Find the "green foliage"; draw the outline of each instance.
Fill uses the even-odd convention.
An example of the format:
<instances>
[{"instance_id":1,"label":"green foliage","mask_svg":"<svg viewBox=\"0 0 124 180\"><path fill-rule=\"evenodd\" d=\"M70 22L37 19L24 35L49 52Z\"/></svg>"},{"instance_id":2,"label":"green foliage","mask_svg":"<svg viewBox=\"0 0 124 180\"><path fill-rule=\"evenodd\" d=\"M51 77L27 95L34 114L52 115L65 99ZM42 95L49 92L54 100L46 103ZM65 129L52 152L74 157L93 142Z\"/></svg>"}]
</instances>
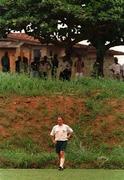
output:
<instances>
[{"instance_id":1,"label":"green foliage","mask_svg":"<svg viewBox=\"0 0 124 180\"><path fill-rule=\"evenodd\" d=\"M13 137L6 141L2 143L1 147L0 145L1 149L5 149L5 148L9 150L12 149L12 150L17 149L21 149L27 152L32 153L39 153L41 150L39 146L38 148L38 146L31 138L27 137L26 137L17 136Z\"/></svg>"},{"instance_id":2,"label":"green foliage","mask_svg":"<svg viewBox=\"0 0 124 180\"><path fill-rule=\"evenodd\" d=\"M72 0L74 1L66 0L42 0L44 1L39 0L33 1L35 0L27 0L15 1L5 0L4 5L7 9L5 16L1 18L8 21L4 21L6 27L9 25L11 29L16 30L20 30L25 29L26 33L28 33L34 36L43 41L56 43L60 41L64 43L69 45L69 43L74 44L84 39L88 39L94 47L98 48L98 46L103 45L105 46L106 42L108 42L106 50L107 49L114 44L117 45L122 44L123 36L123 25L124 3L122 0L112 1L108 0L102 1L104 0L96 1L98 0L90 1L82 1ZM58 25L62 25L59 27L58 29Z\"/></svg>"},{"instance_id":3,"label":"green foliage","mask_svg":"<svg viewBox=\"0 0 124 180\"><path fill-rule=\"evenodd\" d=\"M71 142L72 143L69 143L67 154L68 161L69 160L73 162L73 166L76 166L80 164L85 162L86 163L94 161L97 157L97 155L91 151L85 148L82 144L78 137L79 136L75 136Z\"/></svg>"},{"instance_id":4,"label":"green foliage","mask_svg":"<svg viewBox=\"0 0 124 180\"><path fill-rule=\"evenodd\" d=\"M90 108L91 110L95 110L92 108L96 108L97 113L98 111L102 105L102 100L104 104L104 100L106 99L115 97L122 98L124 97L124 83L112 80L101 79L96 80L91 78L84 78L79 81L75 81L65 82L57 80L45 80L33 78L29 78L29 77L24 75L8 74L0 73L0 85L1 83L0 90L0 95L6 98L8 94L11 95L18 94L16 95L29 96L50 95L69 95L81 97L87 97L91 98L86 100L86 106ZM17 110L19 111L26 111L26 109L20 107L21 108ZM94 103L97 102L96 104ZM26 112L29 113L31 112Z\"/></svg>"},{"instance_id":5,"label":"green foliage","mask_svg":"<svg viewBox=\"0 0 124 180\"><path fill-rule=\"evenodd\" d=\"M111 47L124 44L124 1L120 0L98 0L81 1L73 0L74 1L66 0L30 0L16 0L12 1L8 0L5 0L3 4L6 10L0 19L0 31L2 35L7 33L11 30L15 30L20 31L23 29L26 33L35 37L39 39L42 43L44 42L58 44L63 44L66 50L66 55L68 55L69 59L72 53L72 47L78 42L84 40L88 40L96 49L96 61L99 62L98 72L98 76L104 76L103 69L104 57L107 50Z\"/></svg>"},{"instance_id":6,"label":"green foliage","mask_svg":"<svg viewBox=\"0 0 124 180\"><path fill-rule=\"evenodd\" d=\"M112 111L111 107L106 105L103 100L102 102L101 99L104 98L104 96L100 96L98 95L91 98L89 98L85 101L85 105L89 113L88 113L84 115L84 119L88 119L86 120L90 119L91 120L95 119L97 115L99 115L104 116Z\"/></svg>"},{"instance_id":7,"label":"green foliage","mask_svg":"<svg viewBox=\"0 0 124 180\"><path fill-rule=\"evenodd\" d=\"M4 167L4 168L8 167L19 168L39 168L44 167L48 164L47 163L55 159L55 154L54 154L43 152L36 142L34 142L31 138L20 136L15 136L6 141L6 140L2 143L0 145L0 150L1 148L0 155L0 167Z\"/></svg>"},{"instance_id":8,"label":"green foliage","mask_svg":"<svg viewBox=\"0 0 124 180\"><path fill-rule=\"evenodd\" d=\"M8 167L19 168L38 168L45 167L47 163L53 160L54 160L55 156L55 154L45 153L38 153L34 154L23 151L18 149L19 150L13 150L15 151L9 150L0 151L0 167L4 167L4 168Z\"/></svg>"}]
</instances>

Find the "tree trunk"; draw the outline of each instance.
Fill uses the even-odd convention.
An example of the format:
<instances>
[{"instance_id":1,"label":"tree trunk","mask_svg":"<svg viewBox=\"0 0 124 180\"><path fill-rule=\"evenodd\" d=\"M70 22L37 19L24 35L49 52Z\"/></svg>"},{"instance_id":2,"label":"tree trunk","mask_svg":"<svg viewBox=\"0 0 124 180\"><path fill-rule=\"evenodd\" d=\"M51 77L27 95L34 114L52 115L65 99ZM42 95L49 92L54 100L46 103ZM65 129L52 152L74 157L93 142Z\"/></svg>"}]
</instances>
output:
<instances>
[{"instance_id":1,"label":"tree trunk","mask_svg":"<svg viewBox=\"0 0 124 180\"><path fill-rule=\"evenodd\" d=\"M70 46L66 46L65 49L65 55L70 58L71 58L72 54L72 50L73 46L69 45Z\"/></svg>"},{"instance_id":2,"label":"tree trunk","mask_svg":"<svg viewBox=\"0 0 124 180\"><path fill-rule=\"evenodd\" d=\"M67 45L65 48L65 53L67 61L71 64L72 64L72 58L73 46L71 45Z\"/></svg>"},{"instance_id":3,"label":"tree trunk","mask_svg":"<svg viewBox=\"0 0 124 180\"><path fill-rule=\"evenodd\" d=\"M104 77L104 58L106 50L105 51L105 46L101 46L100 48L100 46L96 48L96 62L98 65L97 73L99 75L97 76Z\"/></svg>"}]
</instances>

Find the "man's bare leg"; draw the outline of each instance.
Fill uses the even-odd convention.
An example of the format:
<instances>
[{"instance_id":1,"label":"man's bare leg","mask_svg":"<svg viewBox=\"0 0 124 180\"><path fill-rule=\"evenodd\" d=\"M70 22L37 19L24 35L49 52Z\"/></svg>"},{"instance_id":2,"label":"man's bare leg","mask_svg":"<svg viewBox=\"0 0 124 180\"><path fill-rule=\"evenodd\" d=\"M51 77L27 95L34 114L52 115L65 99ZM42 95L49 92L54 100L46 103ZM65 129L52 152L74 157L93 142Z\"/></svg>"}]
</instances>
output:
<instances>
[{"instance_id":1,"label":"man's bare leg","mask_svg":"<svg viewBox=\"0 0 124 180\"><path fill-rule=\"evenodd\" d=\"M64 151L60 151L60 167L63 168L64 166L65 159L65 155Z\"/></svg>"}]
</instances>

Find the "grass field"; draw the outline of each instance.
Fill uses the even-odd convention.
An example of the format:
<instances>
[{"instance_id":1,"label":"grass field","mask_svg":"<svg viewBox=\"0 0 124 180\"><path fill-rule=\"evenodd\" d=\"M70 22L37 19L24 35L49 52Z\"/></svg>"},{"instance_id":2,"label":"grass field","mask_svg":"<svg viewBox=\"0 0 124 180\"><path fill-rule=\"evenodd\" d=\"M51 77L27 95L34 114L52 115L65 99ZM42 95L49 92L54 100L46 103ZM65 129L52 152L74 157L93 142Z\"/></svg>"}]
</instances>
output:
<instances>
[{"instance_id":1,"label":"grass field","mask_svg":"<svg viewBox=\"0 0 124 180\"><path fill-rule=\"evenodd\" d=\"M61 172L57 170L47 169L43 169L39 170L0 170L0 180L42 180L40 179L45 180L123 180L124 178L124 171L122 170L91 170L71 169L67 169Z\"/></svg>"},{"instance_id":2,"label":"grass field","mask_svg":"<svg viewBox=\"0 0 124 180\"><path fill-rule=\"evenodd\" d=\"M15 95L28 96L32 97L32 96L53 95L75 96L80 97L84 97L88 96L90 97L96 92L98 93L99 97L95 97L98 99L115 98L123 98L124 96L124 83L122 82L117 81L108 79L95 79L88 77L83 78L78 81L73 80L69 82L68 81L50 80L44 80L36 78L31 78L25 75L9 74L0 73L0 95L3 96Z\"/></svg>"}]
</instances>

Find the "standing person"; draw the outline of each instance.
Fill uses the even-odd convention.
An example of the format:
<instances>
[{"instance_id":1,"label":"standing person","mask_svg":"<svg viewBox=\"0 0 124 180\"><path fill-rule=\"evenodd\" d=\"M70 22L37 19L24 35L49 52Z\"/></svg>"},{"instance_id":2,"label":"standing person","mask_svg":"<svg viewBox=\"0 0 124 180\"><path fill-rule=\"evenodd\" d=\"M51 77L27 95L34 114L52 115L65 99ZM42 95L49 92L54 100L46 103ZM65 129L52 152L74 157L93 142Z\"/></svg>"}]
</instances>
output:
<instances>
[{"instance_id":1,"label":"standing person","mask_svg":"<svg viewBox=\"0 0 124 180\"><path fill-rule=\"evenodd\" d=\"M74 65L75 69L75 74L76 78L78 78L83 77L84 73L84 63L81 57L79 55Z\"/></svg>"},{"instance_id":2,"label":"standing person","mask_svg":"<svg viewBox=\"0 0 124 180\"><path fill-rule=\"evenodd\" d=\"M28 73L28 58L24 56L23 57L23 67L24 73Z\"/></svg>"},{"instance_id":3,"label":"standing person","mask_svg":"<svg viewBox=\"0 0 124 180\"><path fill-rule=\"evenodd\" d=\"M121 72L123 82L124 80L124 63L121 67Z\"/></svg>"},{"instance_id":4,"label":"standing person","mask_svg":"<svg viewBox=\"0 0 124 180\"><path fill-rule=\"evenodd\" d=\"M5 72L9 72L10 70L10 60L8 55L8 51L7 53L6 51L4 55L1 59L2 71Z\"/></svg>"},{"instance_id":5,"label":"standing person","mask_svg":"<svg viewBox=\"0 0 124 180\"><path fill-rule=\"evenodd\" d=\"M100 73L100 68L99 70L100 65L99 62L95 61L93 65L93 70L91 76L95 78L98 78Z\"/></svg>"},{"instance_id":6,"label":"standing person","mask_svg":"<svg viewBox=\"0 0 124 180\"><path fill-rule=\"evenodd\" d=\"M68 82L71 78L71 64L68 60L66 56L65 56L62 62L59 63L60 72L59 79L62 80L68 80Z\"/></svg>"},{"instance_id":7,"label":"standing person","mask_svg":"<svg viewBox=\"0 0 124 180\"><path fill-rule=\"evenodd\" d=\"M58 65L59 61L58 60L57 54L55 54L53 58L51 60L52 68L52 72L51 73L53 78L56 78Z\"/></svg>"},{"instance_id":8,"label":"standing person","mask_svg":"<svg viewBox=\"0 0 124 180\"><path fill-rule=\"evenodd\" d=\"M30 70L31 70L30 75L32 77L39 77L39 62L37 57L34 57L34 61L32 63L31 61Z\"/></svg>"},{"instance_id":9,"label":"standing person","mask_svg":"<svg viewBox=\"0 0 124 180\"><path fill-rule=\"evenodd\" d=\"M18 56L18 57L15 62L15 69L16 73L20 73L21 71L21 56Z\"/></svg>"},{"instance_id":10,"label":"standing person","mask_svg":"<svg viewBox=\"0 0 124 180\"><path fill-rule=\"evenodd\" d=\"M109 68L109 69L112 73L114 79L120 80L121 70L121 66L118 62L118 61L117 57L114 57L114 62Z\"/></svg>"},{"instance_id":11,"label":"standing person","mask_svg":"<svg viewBox=\"0 0 124 180\"><path fill-rule=\"evenodd\" d=\"M40 63L39 69L40 73L40 76L44 78L45 79L49 78L48 77L49 70L51 69L51 65L49 61L48 62L48 57L46 56L45 55L43 59Z\"/></svg>"},{"instance_id":12,"label":"standing person","mask_svg":"<svg viewBox=\"0 0 124 180\"><path fill-rule=\"evenodd\" d=\"M55 144L56 152L58 154L59 162L59 170L63 170L64 168L65 156L65 152L67 144L67 142L70 138L72 135L73 131L68 125L64 124L64 121L62 117L58 117L57 121L57 125L55 125L52 129L51 133L50 134L52 138L53 143Z\"/></svg>"}]
</instances>

